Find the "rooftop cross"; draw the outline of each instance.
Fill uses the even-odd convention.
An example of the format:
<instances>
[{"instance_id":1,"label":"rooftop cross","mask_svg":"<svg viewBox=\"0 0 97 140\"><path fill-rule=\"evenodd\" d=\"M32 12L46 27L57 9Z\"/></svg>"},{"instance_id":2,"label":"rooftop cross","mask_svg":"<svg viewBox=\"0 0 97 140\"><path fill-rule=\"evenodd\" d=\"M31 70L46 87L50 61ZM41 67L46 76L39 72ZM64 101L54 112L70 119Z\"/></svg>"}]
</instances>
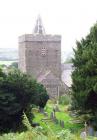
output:
<instances>
[{"instance_id":1,"label":"rooftop cross","mask_svg":"<svg viewBox=\"0 0 97 140\"><path fill-rule=\"evenodd\" d=\"M36 21L36 24L34 28L34 34L45 34L45 30L43 26L41 17L39 15Z\"/></svg>"}]
</instances>

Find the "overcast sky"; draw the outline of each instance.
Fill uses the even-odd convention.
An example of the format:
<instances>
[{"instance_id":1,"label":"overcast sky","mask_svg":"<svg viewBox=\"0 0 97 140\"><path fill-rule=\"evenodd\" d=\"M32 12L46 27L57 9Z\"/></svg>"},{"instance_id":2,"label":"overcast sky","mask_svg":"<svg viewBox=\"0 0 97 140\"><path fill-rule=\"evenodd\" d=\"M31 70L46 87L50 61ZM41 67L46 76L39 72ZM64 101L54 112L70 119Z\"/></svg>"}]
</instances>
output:
<instances>
[{"instance_id":1,"label":"overcast sky","mask_svg":"<svg viewBox=\"0 0 97 140\"><path fill-rule=\"evenodd\" d=\"M79 40L83 37L88 33L90 28L97 20L97 0L0 0L0 48L5 47L10 48L18 48L18 36L19 36L26 33L27 34L32 33L35 22L36 19L38 14L40 14L42 18L43 24L45 28L47 34L58 34L62 35L62 51L64 52L68 52L72 50L72 47L75 47L75 40Z\"/></svg>"}]
</instances>

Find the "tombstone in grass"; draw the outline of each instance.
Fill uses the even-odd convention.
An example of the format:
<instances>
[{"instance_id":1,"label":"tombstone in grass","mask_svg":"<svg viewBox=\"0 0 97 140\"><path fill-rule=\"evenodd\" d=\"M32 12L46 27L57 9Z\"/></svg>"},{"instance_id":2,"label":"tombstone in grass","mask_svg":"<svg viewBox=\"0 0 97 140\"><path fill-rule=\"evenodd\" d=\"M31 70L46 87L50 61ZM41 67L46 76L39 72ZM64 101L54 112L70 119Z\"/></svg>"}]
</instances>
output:
<instances>
[{"instance_id":1,"label":"tombstone in grass","mask_svg":"<svg viewBox=\"0 0 97 140\"><path fill-rule=\"evenodd\" d=\"M41 125L40 124L35 122L33 122L32 125L32 127L36 127Z\"/></svg>"},{"instance_id":2,"label":"tombstone in grass","mask_svg":"<svg viewBox=\"0 0 97 140\"><path fill-rule=\"evenodd\" d=\"M86 130L83 130L80 135L80 137L82 140L86 140L87 135L85 131Z\"/></svg>"},{"instance_id":3,"label":"tombstone in grass","mask_svg":"<svg viewBox=\"0 0 97 140\"><path fill-rule=\"evenodd\" d=\"M55 122L54 123L58 124L58 120L55 115L54 112L51 112L50 117L51 120Z\"/></svg>"},{"instance_id":4,"label":"tombstone in grass","mask_svg":"<svg viewBox=\"0 0 97 140\"><path fill-rule=\"evenodd\" d=\"M80 137L82 140L86 140L87 134L87 123L85 121L84 125L85 127L83 130L80 135Z\"/></svg>"},{"instance_id":5,"label":"tombstone in grass","mask_svg":"<svg viewBox=\"0 0 97 140\"><path fill-rule=\"evenodd\" d=\"M53 112L52 113L51 111L50 118L52 121L54 117L53 116Z\"/></svg>"},{"instance_id":6,"label":"tombstone in grass","mask_svg":"<svg viewBox=\"0 0 97 140\"><path fill-rule=\"evenodd\" d=\"M48 117L48 113L46 112L44 112L44 114L47 118Z\"/></svg>"},{"instance_id":7,"label":"tombstone in grass","mask_svg":"<svg viewBox=\"0 0 97 140\"><path fill-rule=\"evenodd\" d=\"M63 129L64 127L64 121L60 120L60 125Z\"/></svg>"},{"instance_id":8,"label":"tombstone in grass","mask_svg":"<svg viewBox=\"0 0 97 140\"><path fill-rule=\"evenodd\" d=\"M61 127L64 128L64 121L61 121Z\"/></svg>"},{"instance_id":9,"label":"tombstone in grass","mask_svg":"<svg viewBox=\"0 0 97 140\"><path fill-rule=\"evenodd\" d=\"M60 112L58 105L57 103L55 106L55 112Z\"/></svg>"},{"instance_id":10,"label":"tombstone in grass","mask_svg":"<svg viewBox=\"0 0 97 140\"><path fill-rule=\"evenodd\" d=\"M44 113L44 108L40 107L39 106L39 111L40 113Z\"/></svg>"},{"instance_id":11,"label":"tombstone in grass","mask_svg":"<svg viewBox=\"0 0 97 140\"><path fill-rule=\"evenodd\" d=\"M55 115L56 109L54 105L53 110L53 115L55 118Z\"/></svg>"},{"instance_id":12,"label":"tombstone in grass","mask_svg":"<svg viewBox=\"0 0 97 140\"><path fill-rule=\"evenodd\" d=\"M57 119L53 111L53 121L56 122L56 118Z\"/></svg>"},{"instance_id":13,"label":"tombstone in grass","mask_svg":"<svg viewBox=\"0 0 97 140\"><path fill-rule=\"evenodd\" d=\"M94 136L94 129L92 125L89 125L88 128L88 135L90 136Z\"/></svg>"},{"instance_id":14,"label":"tombstone in grass","mask_svg":"<svg viewBox=\"0 0 97 140\"><path fill-rule=\"evenodd\" d=\"M95 133L95 137L97 137L97 130Z\"/></svg>"}]
</instances>

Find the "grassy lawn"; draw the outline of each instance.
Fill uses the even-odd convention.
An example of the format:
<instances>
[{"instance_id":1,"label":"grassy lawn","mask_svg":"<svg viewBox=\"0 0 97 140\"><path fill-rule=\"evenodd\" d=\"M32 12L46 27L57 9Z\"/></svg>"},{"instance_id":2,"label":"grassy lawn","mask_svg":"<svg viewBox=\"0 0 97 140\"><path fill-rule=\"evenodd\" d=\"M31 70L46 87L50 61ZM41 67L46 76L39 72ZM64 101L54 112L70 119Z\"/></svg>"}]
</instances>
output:
<instances>
[{"instance_id":1,"label":"grassy lawn","mask_svg":"<svg viewBox=\"0 0 97 140\"><path fill-rule=\"evenodd\" d=\"M35 117L33 121L36 122L40 123L41 126L46 129L50 129L52 132L56 133L62 130L68 129L72 132L77 134L80 133L81 129L85 126L82 124L73 123L71 120L73 119L69 114L69 112L67 110L67 106L65 106L59 105L60 112L56 112L55 115L56 113L56 117L60 122L60 120L64 121L64 128L61 127L59 123L57 124L49 119L50 117L50 113L52 112L53 108L54 105L50 103L48 103L45 108L45 110L48 114L48 119L46 119L46 117L42 114L41 114L38 112L36 112L34 113ZM44 121L41 120L44 119Z\"/></svg>"},{"instance_id":2,"label":"grassy lawn","mask_svg":"<svg viewBox=\"0 0 97 140\"><path fill-rule=\"evenodd\" d=\"M56 112L55 115L56 113L56 118L59 120L63 120L64 122L64 128L61 127L59 123L57 124L48 118L50 118L50 113L52 112L54 104L50 103L48 103L45 108L45 110L48 114L48 117L46 117L42 114L38 112L34 112L35 117L33 121L34 122L38 122L43 129L42 133L45 135L46 135L49 130L49 132L52 136L53 134L56 135L63 130L70 130L70 131L74 136L74 140L83 140L80 138L80 134L83 128L84 128L84 124L77 123L73 123L75 122L71 120L77 120L69 115L69 111L67 111L67 107L69 106L65 106L59 105L60 112ZM97 138L95 137L87 137L87 140L97 140ZM44 119L44 121L41 120Z\"/></svg>"},{"instance_id":3,"label":"grassy lawn","mask_svg":"<svg viewBox=\"0 0 97 140\"><path fill-rule=\"evenodd\" d=\"M56 118L60 120L60 119L64 121L65 125L65 127L63 128L58 124L55 123L49 119L50 117L50 113L51 113L53 108L53 104L49 103L48 103L45 108L45 110L48 114L48 117L46 117L41 113L39 113L37 108L33 108L33 110L35 117L33 121L34 122L40 123L40 128L42 129L37 129L37 126L36 128L32 128L32 130L29 130L24 132L18 133L19 132L15 133L11 133L5 134L1 136L0 135L0 140L83 140L81 139L80 138L80 132L83 127L84 127L83 124L76 124L71 121L73 118L70 116L68 111L67 110L67 106L63 106L59 105L60 112L56 112ZM64 130L66 131L66 129L71 130L72 133L69 133L69 135L65 135L64 139L62 133L61 134L62 136L58 138L57 139L58 134ZM89 137L85 140L97 140L97 138L90 137L89 139ZM28 126L27 119L26 121L26 122ZM72 137L72 138L69 137L73 136ZM43 120L44 119L46 120ZM73 130L75 131L72 131Z\"/></svg>"}]
</instances>

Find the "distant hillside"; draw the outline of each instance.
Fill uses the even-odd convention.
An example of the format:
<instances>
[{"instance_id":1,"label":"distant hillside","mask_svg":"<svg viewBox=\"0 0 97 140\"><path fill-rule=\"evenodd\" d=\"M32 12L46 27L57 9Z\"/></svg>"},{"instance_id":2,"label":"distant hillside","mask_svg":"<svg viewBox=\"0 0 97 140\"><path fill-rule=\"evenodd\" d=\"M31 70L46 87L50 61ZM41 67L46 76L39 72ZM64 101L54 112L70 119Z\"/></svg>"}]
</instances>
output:
<instances>
[{"instance_id":1,"label":"distant hillside","mask_svg":"<svg viewBox=\"0 0 97 140\"><path fill-rule=\"evenodd\" d=\"M0 61L17 61L18 59L18 49L16 48L0 48Z\"/></svg>"},{"instance_id":2,"label":"distant hillside","mask_svg":"<svg viewBox=\"0 0 97 140\"><path fill-rule=\"evenodd\" d=\"M17 61L18 59L18 48L0 48L0 61ZM69 61L72 62L70 61L73 55L73 52L71 51L69 52L63 52L61 53L62 57L62 62L65 63L63 62L68 63Z\"/></svg>"}]
</instances>

